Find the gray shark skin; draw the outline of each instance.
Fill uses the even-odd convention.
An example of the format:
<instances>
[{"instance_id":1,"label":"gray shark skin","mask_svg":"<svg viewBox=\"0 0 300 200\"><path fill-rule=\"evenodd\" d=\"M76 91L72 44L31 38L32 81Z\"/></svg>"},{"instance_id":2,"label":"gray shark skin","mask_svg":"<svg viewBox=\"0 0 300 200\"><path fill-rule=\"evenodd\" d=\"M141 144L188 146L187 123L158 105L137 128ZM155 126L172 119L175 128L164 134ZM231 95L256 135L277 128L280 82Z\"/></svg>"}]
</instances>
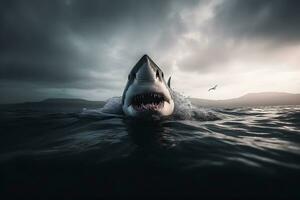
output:
<instances>
[{"instance_id":1,"label":"gray shark skin","mask_svg":"<svg viewBox=\"0 0 300 200\"><path fill-rule=\"evenodd\" d=\"M171 91L170 84L170 78L167 85L166 81L165 81L163 72L152 60L148 55L144 55L137 63L132 69L128 76L128 80L122 96L122 107L123 111L126 116L135 117L163 116L169 116L173 114L174 108L174 102Z\"/></svg>"}]
</instances>

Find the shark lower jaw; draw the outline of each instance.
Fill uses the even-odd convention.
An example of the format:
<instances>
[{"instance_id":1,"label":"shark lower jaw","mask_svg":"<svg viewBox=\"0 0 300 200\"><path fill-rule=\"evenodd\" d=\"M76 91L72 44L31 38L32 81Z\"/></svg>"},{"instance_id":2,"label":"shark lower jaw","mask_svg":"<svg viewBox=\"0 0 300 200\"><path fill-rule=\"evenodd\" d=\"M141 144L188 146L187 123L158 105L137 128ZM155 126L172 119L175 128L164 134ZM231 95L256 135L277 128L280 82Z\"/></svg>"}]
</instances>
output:
<instances>
[{"instance_id":1,"label":"shark lower jaw","mask_svg":"<svg viewBox=\"0 0 300 200\"><path fill-rule=\"evenodd\" d=\"M163 109L166 103L170 102L169 101L163 94L154 92L149 92L147 93L139 94L132 97L131 103L130 106L137 112L143 112L156 113Z\"/></svg>"}]
</instances>

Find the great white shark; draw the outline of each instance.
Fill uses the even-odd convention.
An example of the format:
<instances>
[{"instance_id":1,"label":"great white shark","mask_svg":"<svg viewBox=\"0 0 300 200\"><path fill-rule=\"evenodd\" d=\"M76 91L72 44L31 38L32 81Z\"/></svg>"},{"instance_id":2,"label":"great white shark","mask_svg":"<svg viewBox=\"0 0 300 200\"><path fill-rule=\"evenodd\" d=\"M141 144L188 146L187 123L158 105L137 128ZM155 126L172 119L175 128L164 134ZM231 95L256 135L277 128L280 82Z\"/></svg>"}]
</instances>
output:
<instances>
[{"instance_id":1,"label":"great white shark","mask_svg":"<svg viewBox=\"0 0 300 200\"><path fill-rule=\"evenodd\" d=\"M144 55L136 64L132 69L129 74L127 83L122 96L122 110L126 116L135 117L160 116L170 116L174 111L174 102L170 86L171 76L166 84L163 72L153 61L148 55Z\"/></svg>"}]
</instances>

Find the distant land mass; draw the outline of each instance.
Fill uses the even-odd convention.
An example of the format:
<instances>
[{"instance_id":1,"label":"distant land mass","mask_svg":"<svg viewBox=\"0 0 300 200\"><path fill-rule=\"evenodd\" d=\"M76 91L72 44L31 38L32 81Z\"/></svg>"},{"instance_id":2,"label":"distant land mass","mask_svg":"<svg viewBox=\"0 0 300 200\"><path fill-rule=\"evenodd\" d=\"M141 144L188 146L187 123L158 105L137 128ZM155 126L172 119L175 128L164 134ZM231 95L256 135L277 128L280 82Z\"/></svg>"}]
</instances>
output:
<instances>
[{"instance_id":1,"label":"distant land mass","mask_svg":"<svg viewBox=\"0 0 300 200\"><path fill-rule=\"evenodd\" d=\"M264 106L287 105L300 105L300 94L296 94L276 92L263 92L261 93L249 93L245 95L238 98L234 98L225 100L211 100L196 98L189 98L194 105L204 107L233 107L256 106ZM52 98L37 102L28 102L13 104L1 104L0 109L11 110L32 110L36 111L59 112L59 111L66 112L75 112L82 111L83 108L92 109L101 108L105 103L105 101L91 101L82 99L62 98Z\"/></svg>"},{"instance_id":2,"label":"distant land mass","mask_svg":"<svg viewBox=\"0 0 300 200\"><path fill-rule=\"evenodd\" d=\"M196 105L198 106L209 107L233 107L254 106L265 106L286 105L300 105L300 94L295 94L279 92L262 92L260 93L249 93L241 97L224 100L211 100L195 98L190 98L191 102Z\"/></svg>"},{"instance_id":3,"label":"distant land mass","mask_svg":"<svg viewBox=\"0 0 300 200\"><path fill-rule=\"evenodd\" d=\"M36 102L28 102L12 104L4 104L0 105L0 109L11 110L31 110L38 111L55 112L59 111L64 112L75 112L82 111L83 108L92 109L101 108L105 103L105 101L91 101L82 99L66 98L51 98L42 101Z\"/></svg>"}]
</instances>

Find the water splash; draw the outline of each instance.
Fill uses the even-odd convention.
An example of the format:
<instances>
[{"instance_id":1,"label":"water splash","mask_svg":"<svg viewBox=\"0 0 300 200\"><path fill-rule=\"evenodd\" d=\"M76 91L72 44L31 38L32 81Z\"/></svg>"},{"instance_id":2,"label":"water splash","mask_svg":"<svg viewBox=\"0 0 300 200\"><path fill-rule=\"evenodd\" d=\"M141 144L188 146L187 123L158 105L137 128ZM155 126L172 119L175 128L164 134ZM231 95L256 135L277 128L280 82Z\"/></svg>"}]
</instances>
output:
<instances>
[{"instance_id":1,"label":"water splash","mask_svg":"<svg viewBox=\"0 0 300 200\"><path fill-rule=\"evenodd\" d=\"M206 108L197 107L191 103L191 101L186 97L178 92L172 91L172 94L174 98L174 103L175 105L173 117L176 119L181 120L194 120L207 121L220 119L220 118L213 110Z\"/></svg>"},{"instance_id":2,"label":"water splash","mask_svg":"<svg viewBox=\"0 0 300 200\"><path fill-rule=\"evenodd\" d=\"M123 114L122 107L122 98L120 97L113 97L109 99L108 99L106 103L100 110L105 113L116 114Z\"/></svg>"}]
</instances>

